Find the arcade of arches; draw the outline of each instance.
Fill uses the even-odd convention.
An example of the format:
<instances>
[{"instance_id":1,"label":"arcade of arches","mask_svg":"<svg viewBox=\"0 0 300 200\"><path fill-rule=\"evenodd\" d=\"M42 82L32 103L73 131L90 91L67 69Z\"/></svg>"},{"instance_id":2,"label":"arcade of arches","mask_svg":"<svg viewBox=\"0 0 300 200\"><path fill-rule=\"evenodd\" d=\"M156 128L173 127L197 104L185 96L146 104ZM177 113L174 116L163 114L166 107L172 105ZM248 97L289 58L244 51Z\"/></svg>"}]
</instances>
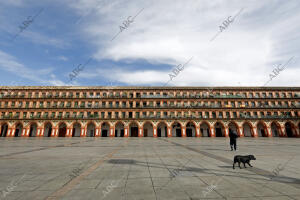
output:
<instances>
[{"instance_id":1,"label":"arcade of arches","mask_svg":"<svg viewBox=\"0 0 300 200\"><path fill-rule=\"evenodd\" d=\"M191 120L192 121L111 121L89 121L63 122L65 121L57 122L46 121L44 122L30 122L14 121L2 122L0 128L0 137L228 137L229 129L234 130L240 137L300 137L300 121L287 121L283 122L273 121L225 121L195 121Z\"/></svg>"}]
</instances>

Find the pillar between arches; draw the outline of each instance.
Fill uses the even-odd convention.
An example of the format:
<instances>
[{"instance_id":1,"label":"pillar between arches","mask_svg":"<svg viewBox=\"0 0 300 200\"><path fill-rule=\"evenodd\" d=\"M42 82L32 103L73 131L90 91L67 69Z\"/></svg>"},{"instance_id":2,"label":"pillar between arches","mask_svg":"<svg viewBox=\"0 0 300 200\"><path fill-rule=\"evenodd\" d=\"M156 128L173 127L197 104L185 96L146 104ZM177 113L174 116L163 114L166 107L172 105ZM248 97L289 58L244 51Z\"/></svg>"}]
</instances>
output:
<instances>
[{"instance_id":1,"label":"pillar between arches","mask_svg":"<svg viewBox=\"0 0 300 200\"><path fill-rule=\"evenodd\" d=\"M115 131L114 127L110 127L109 130L109 136L111 137L115 137L115 133L114 129Z\"/></svg>"},{"instance_id":2,"label":"pillar between arches","mask_svg":"<svg viewBox=\"0 0 300 200\"><path fill-rule=\"evenodd\" d=\"M155 126L153 126L153 137L157 137L157 127Z\"/></svg>"},{"instance_id":3,"label":"pillar between arches","mask_svg":"<svg viewBox=\"0 0 300 200\"><path fill-rule=\"evenodd\" d=\"M167 133L168 137L172 137L172 132L171 127L168 126L167 129Z\"/></svg>"},{"instance_id":4,"label":"pillar between arches","mask_svg":"<svg viewBox=\"0 0 300 200\"><path fill-rule=\"evenodd\" d=\"M143 137L144 133L143 135L143 127L139 127L138 130L138 137Z\"/></svg>"},{"instance_id":5,"label":"pillar between arches","mask_svg":"<svg viewBox=\"0 0 300 200\"><path fill-rule=\"evenodd\" d=\"M267 135L268 133L267 137L272 137L272 134L271 127L268 126L267 129Z\"/></svg>"},{"instance_id":6,"label":"pillar between arches","mask_svg":"<svg viewBox=\"0 0 300 200\"><path fill-rule=\"evenodd\" d=\"M58 137L58 127L53 127L52 130L51 137Z\"/></svg>"},{"instance_id":7,"label":"pillar between arches","mask_svg":"<svg viewBox=\"0 0 300 200\"><path fill-rule=\"evenodd\" d=\"M66 137L72 137L72 133L73 129L74 128L70 127L66 129Z\"/></svg>"},{"instance_id":8,"label":"pillar between arches","mask_svg":"<svg viewBox=\"0 0 300 200\"><path fill-rule=\"evenodd\" d=\"M37 127L37 137L43 137L44 133L44 128L42 125L41 127Z\"/></svg>"},{"instance_id":9,"label":"pillar between arches","mask_svg":"<svg viewBox=\"0 0 300 200\"><path fill-rule=\"evenodd\" d=\"M29 137L29 135L30 127L25 127L23 130L22 137Z\"/></svg>"},{"instance_id":10,"label":"pillar between arches","mask_svg":"<svg viewBox=\"0 0 300 200\"><path fill-rule=\"evenodd\" d=\"M239 135L240 137L244 137L243 128L241 125L239 128L238 126L239 131Z\"/></svg>"},{"instance_id":11,"label":"pillar between arches","mask_svg":"<svg viewBox=\"0 0 300 200\"><path fill-rule=\"evenodd\" d=\"M229 137L229 127L225 127L225 137Z\"/></svg>"},{"instance_id":12,"label":"pillar between arches","mask_svg":"<svg viewBox=\"0 0 300 200\"><path fill-rule=\"evenodd\" d=\"M202 134L200 130L200 126L197 126L195 127L196 131L196 137L202 137Z\"/></svg>"},{"instance_id":13,"label":"pillar between arches","mask_svg":"<svg viewBox=\"0 0 300 200\"><path fill-rule=\"evenodd\" d=\"M86 128L81 128L80 138L81 137L86 137Z\"/></svg>"},{"instance_id":14,"label":"pillar between arches","mask_svg":"<svg viewBox=\"0 0 300 200\"><path fill-rule=\"evenodd\" d=\"M101 126L97 127L95 129L95 137L100 137L101 135Z\"/></svg>"},{"instance_id":15,"label":"pillar between arches","mask_svg":"<svg viewBox=\"0 0 300 200\"><path fill-rule=\"evenodd\" d=\"M258 137L257 131L257 127L255 125L253 128L253 135L254 133L253 137Z\"/></svg>"},{"instance_id":16,"label":"pillar between arches","mask_svg":"<svg viewBox=\"0 0 300 200\"><path fill-rule=\"evenodd\" d=\"M11 127L8 127L7 132L6 138L7 137L14 137L15 128Z\"/></svg>"},{"instance_id":17,"label":"pillar between arches","mask_svg":"<svg viewBox=\"0 0 300 200\"><path fill-rule=\"evenodd\" d=\"M182 134L182 137L186 137L186 126L182 126L181 130Z\"/></svg>"},{"instance_id":18,"label":"pillar between arches","mask_svg":"<svg viewBox=\"0 0 300 200\"><path fill-rule=\"evenodd\" d=\"M125 127L124 128L124 137L129 137L129 127L127 126Z\"/></svg>"},{"instance_id":19,"label":"pillar between arches","mask_svg":"<svg viewBox=\"0 0 300 200\"><path fill-rule=\"evenodd\" d=\"M210 137L216 137L214 130L214 127L211 127L210 130Z\"/></svg>"}]
</instances>

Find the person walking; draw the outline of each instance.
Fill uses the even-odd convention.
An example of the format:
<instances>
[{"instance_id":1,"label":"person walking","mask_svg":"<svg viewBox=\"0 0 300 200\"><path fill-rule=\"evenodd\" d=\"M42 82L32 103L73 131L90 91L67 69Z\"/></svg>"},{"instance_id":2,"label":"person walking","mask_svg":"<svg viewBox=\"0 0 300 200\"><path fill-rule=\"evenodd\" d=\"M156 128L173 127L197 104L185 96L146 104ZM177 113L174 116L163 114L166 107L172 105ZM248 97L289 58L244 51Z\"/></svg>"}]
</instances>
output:
<instances>
[{"instance_id":1,"label":"person walking","mask_svg":"<svg viewBox=\"0 0 300 200\"><path fill-rule=\"evenodd\" d=\"M237 138L238 136L236 132L230 129L229 130L230 143L231 151L233 151L233 147L236 152L237 146L236 148L237 144L236 146Z\"/></svg>"}]
</instances>

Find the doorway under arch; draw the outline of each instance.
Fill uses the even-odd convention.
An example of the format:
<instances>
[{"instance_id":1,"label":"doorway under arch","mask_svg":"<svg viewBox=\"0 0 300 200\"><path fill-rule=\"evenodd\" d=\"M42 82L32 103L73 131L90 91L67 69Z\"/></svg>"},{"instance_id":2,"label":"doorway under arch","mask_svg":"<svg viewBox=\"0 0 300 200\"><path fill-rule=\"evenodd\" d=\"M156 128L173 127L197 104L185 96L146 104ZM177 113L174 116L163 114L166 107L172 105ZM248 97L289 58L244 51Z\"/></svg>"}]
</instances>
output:
<instances>
[{"instance_id":1,"label":"doorway under arch","mask_svg":"<svg viewBox=\"0 0 300 200\"><path fill-rule=\"evenodd\" d=\"M144 137L153 137L153 127L152 123L148 122L147 122L143 125L143 129Z\"/></svg>"},{"instance_id":2,"label":"doorway under arch","mask_svg":"<svg viewBox=\"0 0 300 200\"><path fill-rule=\"evenodd\" d=\"M225 135L225 127L222 123L218 122L216 122L214 126L215 132L216 137L224 137Z\"/></svg>"},{"instance_id":3,"label":"doorway under arch","mask_svg":"<svg viewBox=\"0 0 300 200\"><path fill-rule=\"evenodd\" d=\"M280 126L280 125L275 122L272 122L271 124L271 128L272 136L275 137L279 137L280 133L281 133Z\"/></svg>"},{"instance_id":4,"label":"doorway under arch","mask_svg":"<svg viewBox=\"0 0 300 200\"><path fill-rule=\"evenodd\" d=\"M206 122L202 122L200 126L200 131L202 135L202 137L210 137L211 135L210 131L210 127L208 123Z\"/></svg>"},{"instance_id":5,"label":"doorway under arch","mask_svg":"<svg viewBox=\"0 0 300 200\"><path fill-rule=\"evenodd\" d=\"M91 124L90 122L87 126L87 135L85 136L90 137L95 137L95 124L91 122Z\"/></svg>"},{"instance_id":6,"label":"doorway under arch","mask_svg":"<svg viewBox=\"0 0 300 200\"><path fill-rule=\"evenodd\" d=\"M115 126L115 137L124 137L124 124L122 122L118 122Z\"/></svg>"},{"instance_id":7,"label":"doorway under arch","mask_svg":"<svg viewBox=\"0 0 300 200\"><path fill-rule=\"evenodd\" d=\"M164 122L160 122L157 126L157 137L168 137L167 130L167 124Z\"/></svg>"},{"instance_id":8,"label":"doorway under arch","mask_svg":"<svg viewBox=\"0 0 300 200\"><path fill-rule=\"evenodd\" d=\"M196 128L194 123L192 122L188 122L186 125L186 136L189 137L196 137Z\"/></svg>"},{"instance_id":9,"label":"doorway under arch","mask_svg":"<svg viewBox=\"0 0 300 200\"><path fill-rule=\"evenodd\" d=\"M246 121L243 125L243 133L244 137L250 137L254 136L253 131L253 127L247 122Z\"/></svg>"},{"instance_id":10,"label":"doorway under arch","mask_svg":"<svg viewBox=\"0 0 300 200\"><path fill-rule=\"evenodd\" d=\"M259 137L267 137L268 135L267 136L268 131L267 133L267 129L266 125L261 122L260 121L257 125L257 132Z\"/></svg>"},{"instance_id":11,"label":"doorway under arch","mask_svg":"<svg viewBox=\"0 0 300 200\"><path fill-rule=\"evenodd\" d=\"M130 122L129 129L129 136L132 137L138 137L138 124L136 122L132 122L131 124Z\"/></svg>"},{"instance_id":12,"label":"doorway under arch","mask_svg":"<svg viewBox=\"0 0 300 200\"><path fill-rule=\"evenodd\" d=\"M15 135L13 136L17 137L21 137L23 129L23 127L22 123L18 123L16 126Z\"/></svg>"},{"instance_id":13,"label":"doorway under arch","mask_svg":"<svg viewBox=\"0 0 300 200\"><path fill-rule=\"evenodd\" d=\"M1 125L1 137L6 137L7 135L8 129L8 125L9 124L5 123Z\"/></svg>"},{"instance_id":14,"label":"doorway under arch","mask_svg":"<svg viewBox=\"0 0 300 200\"><path fill-rule=\"evenodd\" d=\"M81 135L81 124L79 123L75 123L74 125L73 123L72 137L80 137Z\"/></svg>"},{"instance_id":15,"label":"doorway under arch","mask_svg":"<svg viewBox=\"0 0 300 200\"><path fill-rule=\"evenodd\" d=\"M52 129L52 124L49 122L45 124L44 129L44 137L51 137Z\"/></svg>"},{"instance_id":16,"label":"doorway under arch","mask_svg":"<svg viewBox=\"0 0 300 200\"><path fill-rule=\"evenodd\" d=\"M101 137L108 137L109 135L110 125L106 122L104 122L101 126Z\"/></svg>"},{"instance_id":17,"label":"doorway under arch","mask_svg":"<svg viewBox=\"0 0 300 200\"><path fill-rule=\"evenodd\" d=\"M182 127L180 123L176 122L175 122L171 125L172 131L172 137L182 137Z\"/></svg>"},{"instance_id":18,"label":"doorway under arch","mask_svg":"<svg viewBox=\"0 0 300 200\"><path fill-rule=\"evenodd\" d=\"M37 124L36 123L32 123L30 126L29 137L36 137L37 135Z\"/></svg>"},{"instance_id":19,"label":"doorway under arch","mask_svg":"<svg viewBox=\"0 0 300 200\"><path fill-rule=\"evenodd\" d=\"M65 123L61 123L59 126L59 131L58 129L59 133L58 136L61 137L65 137L66 135L66 131L67 127Z\"/></svg>"},{"instance_id":20,"label":"doorway under arch","mask_svg":"<svg viewBox=\"0 0 300 200\"><path fill-rule=\"evenodd\" d=\"M285 125L285 130L287 137L295 137L296 135L296 131L294 125L290 122L286 122Z\"/></svg>"}]
</instances>

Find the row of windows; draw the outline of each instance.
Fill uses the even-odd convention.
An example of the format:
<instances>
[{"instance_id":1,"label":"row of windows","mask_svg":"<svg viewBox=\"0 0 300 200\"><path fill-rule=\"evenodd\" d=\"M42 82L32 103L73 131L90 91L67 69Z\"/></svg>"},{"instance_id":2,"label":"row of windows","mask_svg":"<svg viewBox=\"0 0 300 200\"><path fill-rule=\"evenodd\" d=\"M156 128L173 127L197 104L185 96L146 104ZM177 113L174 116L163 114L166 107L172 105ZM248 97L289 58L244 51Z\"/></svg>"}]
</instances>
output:
<instances>
[{"instance_id":1,"label":"row of windows","mask_svg":"<svg viewBox=\"0 0 300 200\"><path fill-rule=\"evenodd\" d=\"M40 102L32 101L14 101L10 102L6 101L4 102L0 102L0 108L137 108L168 107L179 107L183 108L190 107L190 108L197 107L231 107L235 108L258 107L296 107L300 106L300 101L264 101L168 101L170 102L164 101L98 101L51 101L38 101Z\"/></svg>"},{"instance_id":2,"label":"row of windows","mask_svg":"<svg viewBox=\"0 0 300 200\"><path fill-rule=\"evenodd\" d=\"M2 112L1 118L12 118L21 119L21 115L23 119L30 118L89 118L115 119L122 118L149 118L153 117L158 118L171 118L175 117L182 118L180 117L189 118L238 118L236 117L245 118L255 118L274 117L274 118L283 116L298 117L300 116L300 112L296 111L288 111L276 112L278 111L270 112L261 112L263 111L258 112L254 111L255 112L220 112L210 111L188 112L183 111L179 112L155 112L149 111L147 112L20 112L13 113L11 112Z\"/></svg>"},{"instance_id":3,"label":"row of windows","mask_svg":"<svg viewBox=\"0 0 300 200\"><path fill-rule=\"evenodd\" d=\"M128 98L172 98L176 97L183 98L189 98L212 97L218 97L223 98L221 97L228 98L226 97L243 98L287 98L300 97L300 93L294 92L233 92L224 92L214 91L213 89L209 89L195 92L196 91L182 92L174 92L176 91L168 92L131 92L115 91L109 90L111 91L87 92L53 92L29 92L15 91L7 89L0 92L0 97L5 97L38 98L100 98L105 97L103 98L109 97L114 98L112 97L121 98L119 97Z\"/></svg>"}]
</instances>

